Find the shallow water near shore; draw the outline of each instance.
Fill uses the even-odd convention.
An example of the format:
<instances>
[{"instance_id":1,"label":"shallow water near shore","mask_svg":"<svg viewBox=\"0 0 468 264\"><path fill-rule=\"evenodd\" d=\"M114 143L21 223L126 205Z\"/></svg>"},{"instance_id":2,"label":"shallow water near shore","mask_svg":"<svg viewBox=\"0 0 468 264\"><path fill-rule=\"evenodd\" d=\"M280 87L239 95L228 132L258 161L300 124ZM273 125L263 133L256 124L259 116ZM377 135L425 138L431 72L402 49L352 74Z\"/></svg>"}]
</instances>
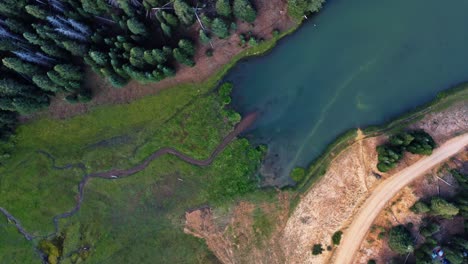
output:
<instances>
[{"instance_id":1,"label":"shallow water near shore","mask_svg":"<svg viewBox=\"0 0 468 264\"><path fill-rule=\"evenodd\" d=\"M335 0L327 2L326 8L302 25L298 31L280 42L270 54L241 62L231 70L225 79L234 83L233 106L243 114L258 110L260 114L256 123L245 135L256 144L268 144L269 151L262 169L266 185L284 185L290 182L287 175L294 166L306 166L315 158L340 134L351 128L382 124L399 115L431 100L436 93L468 79L468 17L466 13L468 2L463 0L455 0L443 5L438 0L406 0L384 1L360 0L355 1Z\"/></svg>"}]
</instances>

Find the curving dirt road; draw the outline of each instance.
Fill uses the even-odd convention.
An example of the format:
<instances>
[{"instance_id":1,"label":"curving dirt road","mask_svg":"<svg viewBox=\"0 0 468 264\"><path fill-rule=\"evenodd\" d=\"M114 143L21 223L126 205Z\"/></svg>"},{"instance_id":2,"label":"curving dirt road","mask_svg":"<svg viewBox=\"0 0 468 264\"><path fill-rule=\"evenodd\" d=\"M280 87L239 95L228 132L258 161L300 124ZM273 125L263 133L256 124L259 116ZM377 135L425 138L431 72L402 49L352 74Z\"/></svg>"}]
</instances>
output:
<instances>
[{"instance_id":1,"label":"curving dirt road","mask_svg":"<svg viewBox=\"0 0 468 264\"><path fill-rule=\"evenodd\" d=\"M370 195L366 201L361 207L354 218L350 226L345 230L341 245L337 249L332 262L338 264L347 264L352 263L355 255L361 244L361 243L374 220L392 197L398 193L401 189L426 172L433 167L461 151L468 145L468 132L466 134L456 137L448 141L435 150L431 156L425 157L414 164L393 175L380 184Z\"/></svg>"}]
</instances>

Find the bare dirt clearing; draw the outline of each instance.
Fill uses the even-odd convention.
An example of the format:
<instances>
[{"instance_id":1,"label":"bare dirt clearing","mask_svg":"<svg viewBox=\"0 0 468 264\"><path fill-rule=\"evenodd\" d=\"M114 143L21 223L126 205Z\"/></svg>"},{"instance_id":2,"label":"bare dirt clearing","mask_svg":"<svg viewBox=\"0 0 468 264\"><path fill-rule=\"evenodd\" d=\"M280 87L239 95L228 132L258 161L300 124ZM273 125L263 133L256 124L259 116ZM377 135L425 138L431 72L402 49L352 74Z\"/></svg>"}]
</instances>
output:
<instances>
[{"instance_id":1,"label":"bare dirt clearing","mask_svg":"<svg viewBox=\"0 0 468 264\"><path fill-rule=\"evenodd\" d=\"M434 151L432 155L423 158L416 163L408 167L386 180L375 189L360 209L358 214L352 221L351 225L346 229L341 246L337 250L333 263L352 263L362 241L373 222L377 216L389 200L404 187L412 181L422 175L431 168L464 149L468 144L468 134L466 134L452 139L448 141Z\"/></svg>"},{"instance_id":2,"label":"bare dirt clearing","mask_svg":"<svg viewBox=\"0 0 468 264\"><path fill-rule=\"evenodd\" d=\"M288 217L290 198L288 194L279 192L274 203L265 203L255 204L248 202L241 202L235 205L228 217L221 224L215 212L208 208L202 208L186 213L186 223L184 231L189 234L205 239L208 246L214 253L222 263L234 264L237 263L286 263L281 247L277 242L280 238L282 229L283 229ZM255 216L259 212L264 213L268 220L267 224L259 225L258 221ZM269 232L264 233L267 226Z\"/></svg>"}]
</instances>

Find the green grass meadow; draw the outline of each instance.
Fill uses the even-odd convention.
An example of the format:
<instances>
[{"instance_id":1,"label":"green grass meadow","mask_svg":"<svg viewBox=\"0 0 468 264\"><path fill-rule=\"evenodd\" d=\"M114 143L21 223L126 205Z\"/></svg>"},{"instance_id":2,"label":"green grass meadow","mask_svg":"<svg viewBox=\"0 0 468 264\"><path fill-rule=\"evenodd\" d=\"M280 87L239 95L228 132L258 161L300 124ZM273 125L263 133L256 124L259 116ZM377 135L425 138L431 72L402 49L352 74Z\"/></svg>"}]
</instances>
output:
<instances>
[{"instance_id":1,"label":"green grass meadow","mask_svg":"<svg viewBox=\"0 0 468 264\"><path fill-rule=\"evenodd\" d=\"M238 55L227 65L203 84L183 84L128 104L96 107L88 113L65 120L57 120L44 117L20 126L14 139L16 146L11 158L0 169L0 205L18 219L26 230L37 237L32 243L25 240L5 218L0 218L0 263L41 263L40 257L34 250L42 238L54 232L53 216L70 210L74 207L78 192L77 186L85 174L81 169L75 167L66 169L53 168L80 163L84 164L87 173L132 167L161 147L172 147L197 159L206 159L224 137L232 130L234 125L221 115L223 104L214 88L225 73L241 58L264 53L273 47L278 39L294 31L291 30L247 50ZM226 211L240 197L262 201L271 196L257 190L255 172L263 154L262 150L253 148L246 139L236 139L217 157L212 165L204 168L190 165L172 156L164 156L152 162L149 167L134 175L119 180L91 179L85 189L84 201L80 211L73 216L59 221L59 234L63 241L60 263L217 263L217 259L211 254L202 240L183 233L184 215L187 210L205 205L216 206ZM44 151L54 156L55 164L49 157L37 151Z\"/></svg>"}]
</instances>

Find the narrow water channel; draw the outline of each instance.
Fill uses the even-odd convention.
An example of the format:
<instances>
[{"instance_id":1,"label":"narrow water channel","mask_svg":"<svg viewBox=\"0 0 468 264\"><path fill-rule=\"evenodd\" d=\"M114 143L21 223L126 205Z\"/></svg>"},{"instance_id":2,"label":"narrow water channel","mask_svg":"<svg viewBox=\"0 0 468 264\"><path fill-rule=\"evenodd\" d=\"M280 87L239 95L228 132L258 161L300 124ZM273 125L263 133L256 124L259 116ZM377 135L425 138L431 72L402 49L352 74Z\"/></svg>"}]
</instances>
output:
<instances>
[{"instance_id":1,"label":"narrow water channel","mask_svg":"<svg viewBox=\"0 0 468 264\"><path fill-rule=\"evenodd\" d=\"M283 185L289 182L287 175L294 166L305 166L316 157L340 134L351 128L380 124L432 99L437 92L468 79L468 0L452 0L446 3L434 0L395 0L391 1L375 0L330 0L322 12L309 20L296 32L282 41L270 54L241 62L225 77L236 84L233 96L234 107L243 114L256 110L262 113L255 125L245 134L255 143L267 144L270 151L262 169L268 183Z\"/></svg>"}]
</instances>

